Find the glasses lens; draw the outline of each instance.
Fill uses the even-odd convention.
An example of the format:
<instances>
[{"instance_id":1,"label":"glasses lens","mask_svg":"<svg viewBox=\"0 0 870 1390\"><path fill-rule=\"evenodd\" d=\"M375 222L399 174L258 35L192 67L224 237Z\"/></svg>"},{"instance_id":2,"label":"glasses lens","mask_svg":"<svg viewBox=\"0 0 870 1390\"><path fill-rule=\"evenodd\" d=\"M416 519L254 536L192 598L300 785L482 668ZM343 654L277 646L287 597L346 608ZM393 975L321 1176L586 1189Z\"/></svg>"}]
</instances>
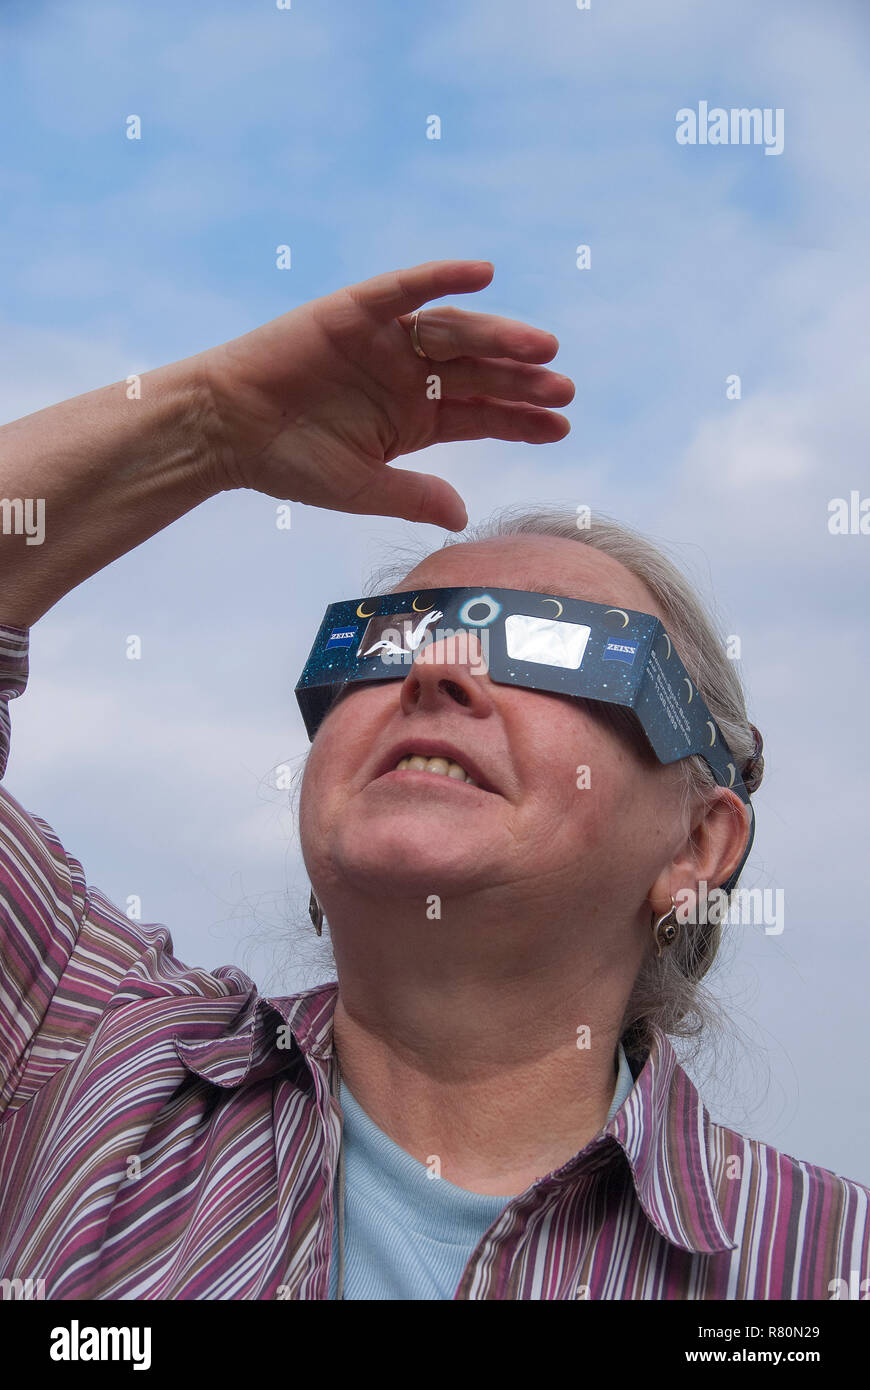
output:
<instances>
[{"instance_id":1,"label":"glasses lens","mask_svg":"<svg viewBox=\"0 0 870 1390\"><path fill-rule=\"evenodd\" d=\"M507 653L509 658L540 664L575 670L580 667L591 631L589 626L526 615L512 614L505 619L505 632Z\"/></svg>"}]
</instances>

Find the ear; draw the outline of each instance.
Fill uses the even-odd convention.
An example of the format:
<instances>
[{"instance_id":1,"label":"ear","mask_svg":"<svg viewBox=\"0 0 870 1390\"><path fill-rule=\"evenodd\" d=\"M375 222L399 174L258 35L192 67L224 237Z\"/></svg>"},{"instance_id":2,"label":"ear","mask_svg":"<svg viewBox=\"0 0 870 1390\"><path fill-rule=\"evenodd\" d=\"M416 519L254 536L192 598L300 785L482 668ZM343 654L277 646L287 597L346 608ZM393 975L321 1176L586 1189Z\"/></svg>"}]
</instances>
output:
<instances>
[{"instance_id":1,"label":"ear","mask_svg":"<svg viewBox=\"0 0 870 1390\"><path fill-rule=\"evenodd\" d=\"M706 881L709 890L725 883L737 867L745 850L750 828L748 809L735 793L723 787L712 788L693 810L691 830L669 864L664 867L651 888L648 897L653 910L659 915L669 910L672 897L685 888L696 892L699 881Z\"/></svg>"}]
</instances>

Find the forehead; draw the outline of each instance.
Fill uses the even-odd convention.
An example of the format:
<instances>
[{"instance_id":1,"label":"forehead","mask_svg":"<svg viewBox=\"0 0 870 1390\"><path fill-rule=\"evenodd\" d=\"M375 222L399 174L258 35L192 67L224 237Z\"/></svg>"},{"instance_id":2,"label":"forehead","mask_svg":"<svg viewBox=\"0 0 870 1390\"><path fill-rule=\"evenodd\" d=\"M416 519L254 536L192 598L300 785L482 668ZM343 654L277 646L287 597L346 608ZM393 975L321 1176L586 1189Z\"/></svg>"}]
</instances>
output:
<instances>
[{"instance_id":1,"label":"forehead","mask_svg":"<svg viewBox=\"0 0 870 1390\"><path fill-rule=\"evenodd\" d=\"M588 545L560 537L540 536L511 536L480 541L452 544L428 556L393 588L396 593L412 587L448 587L489 586L549 593L629 608L663 618L659 605L644 583L618 561Z\"/></svg>"}]
</instances>

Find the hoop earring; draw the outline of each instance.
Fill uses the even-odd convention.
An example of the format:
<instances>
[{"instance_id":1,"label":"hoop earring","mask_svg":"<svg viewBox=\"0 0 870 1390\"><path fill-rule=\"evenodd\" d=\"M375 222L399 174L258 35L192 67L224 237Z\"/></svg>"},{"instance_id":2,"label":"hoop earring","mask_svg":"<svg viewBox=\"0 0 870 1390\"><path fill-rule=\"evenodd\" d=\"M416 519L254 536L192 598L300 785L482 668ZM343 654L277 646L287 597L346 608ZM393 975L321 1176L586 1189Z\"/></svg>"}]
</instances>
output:
<instances>
[{"instance_id":1,"label":"hoop earring","mask_svg":"<svg viewBox=\"0 0 870 1390\"><path fill-rule=\"evenodd\" d=\"M657 958L662 957L663 946L672 946L679 933L679 926L676 920L676 906L673 896L670 897L672 905L670 910L657 919L653 913L651 925L653 938L656 945L656 952Z\"/></svg>"},{"instance_id":2,"label":"hoop earring","mask_svg":"<svg viewBox=\"0 0 870 1390\"><path fill-rule=\"evenodd\" d=\"M322 926L324 918L323 910L316 896L312 887L310 894L309 905L309 915L314 926L315 931L318 937L322 936Z\"/></svg>"}]
</instances>

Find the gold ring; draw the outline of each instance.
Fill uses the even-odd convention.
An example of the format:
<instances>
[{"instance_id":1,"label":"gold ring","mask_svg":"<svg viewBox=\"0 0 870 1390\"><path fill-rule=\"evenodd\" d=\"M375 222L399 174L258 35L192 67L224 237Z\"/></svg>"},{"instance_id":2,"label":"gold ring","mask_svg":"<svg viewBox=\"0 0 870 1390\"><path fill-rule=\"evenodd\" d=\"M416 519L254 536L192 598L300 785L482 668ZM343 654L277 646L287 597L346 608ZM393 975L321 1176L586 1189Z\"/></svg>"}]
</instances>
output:
<instances>
[{"instance_id":1,"label":"gold ring","mask_svg":"<svg viewBox=\"0 0 870 1390\"><path fill-rule=\"evenodd\" d=\"M418 320L420 312L419 309L413 313L410 324L410 334L412 345L416 354L420 357L426 360L430 360L427 355L422 349L418 333Z\"/></svg>"}]
</instances>

